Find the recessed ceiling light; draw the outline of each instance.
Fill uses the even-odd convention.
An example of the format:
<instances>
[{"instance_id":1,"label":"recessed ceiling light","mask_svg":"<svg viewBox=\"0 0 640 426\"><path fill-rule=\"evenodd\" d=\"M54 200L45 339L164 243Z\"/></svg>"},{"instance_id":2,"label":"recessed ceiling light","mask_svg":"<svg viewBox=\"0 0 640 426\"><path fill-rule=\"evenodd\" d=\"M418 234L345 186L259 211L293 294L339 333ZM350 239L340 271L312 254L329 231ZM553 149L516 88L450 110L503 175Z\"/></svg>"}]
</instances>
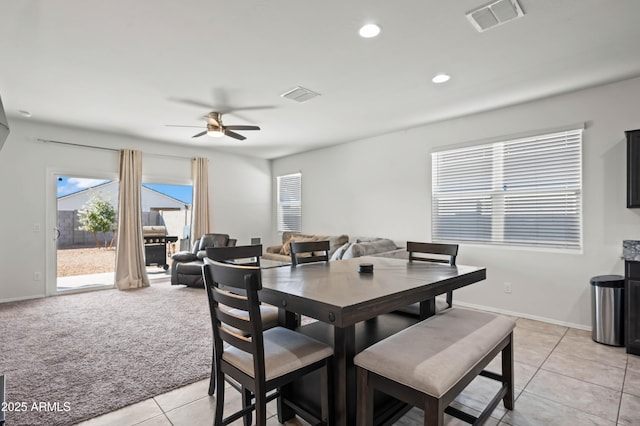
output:
<instances>
[{"instance_id":1,"label":"recessed ceiling light","mask_svg":"<svg viewBox=\"0 0 640 426\"><path fill-rule=\"evenodd\" d=\"M367 24L363 26L362 26L359 31L359 35L364 38L372 38L378 36L381 31L381 27L375 24Z\"/></svg>"},{"instance_id":2,"label":"recessed ceiling light","mask_svg":"<svg viewBox=\"0 0 640 426\"><path fill-rule=\"evenodd\" d=\"M442 83L447 82L450 78L450 76L446 74L441 73L433 77L432 80L433 83Z\"/></svg>"},{"instance_id":3,"label":"recessed ceiling light","mask_svg":"<svg viewBox=\"0 0 640 426\"><path fill-rule=\"evenodd\" d=\"M18 112L25 117L31 117L32 115L33 114L29 111L23 110L19 110Z\"/></svg>"}]
</instances>

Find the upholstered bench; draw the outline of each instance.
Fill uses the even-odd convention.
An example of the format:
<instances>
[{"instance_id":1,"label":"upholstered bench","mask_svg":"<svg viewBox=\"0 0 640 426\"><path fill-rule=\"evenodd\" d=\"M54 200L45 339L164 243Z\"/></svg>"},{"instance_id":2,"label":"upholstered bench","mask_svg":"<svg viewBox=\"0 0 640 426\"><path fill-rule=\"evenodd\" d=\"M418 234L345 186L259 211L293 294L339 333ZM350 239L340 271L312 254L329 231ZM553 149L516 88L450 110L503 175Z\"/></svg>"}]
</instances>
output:
<instances>
[{"instance_id":1,"label":"upholstered bench","mask_svg":"<svg viewBox=\"0 0 640 426\"><path fill-rule=\"evenodd\" d=\"M425 414L425 425L444 425L444 412L471 424L483 424L502 398L506 409L513 409L514 402L513 379L513 353L512 334L516 322L503 316L472 310L453 308L412 326L375 344L358 354L353 361L357 367L358 382L357 423L362 426L373 425L373 412L374 390L381 391L424 410ZM449 406L459 393L479 374L500 381L502 385L499 391L481 414L476 417ZM502 351L502 375L489 372L483 369Z\"/></svg>"}]
</instances>

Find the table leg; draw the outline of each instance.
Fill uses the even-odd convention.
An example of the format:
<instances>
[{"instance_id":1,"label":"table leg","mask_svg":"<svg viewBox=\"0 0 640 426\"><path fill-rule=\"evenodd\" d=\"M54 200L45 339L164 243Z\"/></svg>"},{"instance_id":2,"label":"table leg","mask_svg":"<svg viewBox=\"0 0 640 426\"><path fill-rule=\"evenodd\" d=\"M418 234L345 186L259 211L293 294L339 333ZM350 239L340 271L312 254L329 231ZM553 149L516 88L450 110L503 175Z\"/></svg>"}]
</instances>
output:
<instances>
[{"instance_id":1,"label":"table leg","mask_svg":"<svg viewBox=\"0 0 640 426\"><path fill-rule=\"evenodd\" d=\"M420 320L423 320L428 318L436 314L436 309L435 298L434 298L426 300L420 302L420 311L419 316Z\"/></svg>"},{"instance_id":2,"label":"table leg","mask_svg":"<svg viewBox=\"0 0 640 426\"><path fill-rule=\"evenodd\" d=\"M282 308L279 308L278 313L278 324L286 328L293 329L297 328L298 324L297 317L295 313L286 310Z\"/></svg>"},{"instance_id":3,"label":"table leg","mask_svg":"<svg viewBox=\"0 0 640 426\"><path fill-rule=\"evenodd\" d=\"M345 426L355 424L356 416L356 374L353 359L355 355L355 326L351 325L344 328L334 327L334 366L333 371L335 407L335 424Z\"/></svg>"},{"instance_id":4,"label":"table leg","mask_svg":"<svg viewBox=\"0 0 640 426\"><path fill-rule=\"evenodd\" d=\"M281 326L291 329L295 329L297 326L297 318L295 313L286 310L282 308L279 308L278 313L278 321ZM283 423L294 418L295 416L295 411L291 408L282 403L282 398L277 398L278 412L278 419L279 423ZM281 397L287 399L291 399L292 393L292 385L285 385L280 390Z\"/></svg>"}]
</instances>

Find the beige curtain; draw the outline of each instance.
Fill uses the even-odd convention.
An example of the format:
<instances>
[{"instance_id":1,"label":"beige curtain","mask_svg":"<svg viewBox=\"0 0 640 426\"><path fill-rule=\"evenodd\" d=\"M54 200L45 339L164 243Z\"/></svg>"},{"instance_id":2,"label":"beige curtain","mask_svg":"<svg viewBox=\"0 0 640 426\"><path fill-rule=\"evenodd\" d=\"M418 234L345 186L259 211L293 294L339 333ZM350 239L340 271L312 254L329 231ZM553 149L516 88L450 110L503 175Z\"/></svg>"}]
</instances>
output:
<instances>
[{"instance_id":1,"label":"beige curtain","mask_svg":"<svg viewBox=\"0 0 640 426\"><path fill-rule=\"evenodd\" d=\"M211 218L209 206L208 171L208 158L194 158L192 161L193 199L191 238L192 243L199 239L203 234L211 232Z\"/></svg>"},{"instance_id":2,"label":"beige curtain","mask_svg":"<svg viewBox=\"0 0 640 426\"><path fill-rule=\"evenodd\" d=\"M141 191L142 175L142 152L133 150L120 150L120 178L116 258L115 283L118 289L123 290L150 286L146 270L143 248Z\"/></svg>"}]
</instances>

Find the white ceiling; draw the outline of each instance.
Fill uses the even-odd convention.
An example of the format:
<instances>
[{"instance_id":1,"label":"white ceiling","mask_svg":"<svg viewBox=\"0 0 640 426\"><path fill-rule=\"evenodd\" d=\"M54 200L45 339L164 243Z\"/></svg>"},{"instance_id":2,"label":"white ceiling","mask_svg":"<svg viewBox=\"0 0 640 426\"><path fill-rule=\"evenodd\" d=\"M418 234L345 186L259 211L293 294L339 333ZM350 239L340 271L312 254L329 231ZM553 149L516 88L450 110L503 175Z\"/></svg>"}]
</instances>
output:
<instances>
[{"instance_id":1,"label":"white ceiling","mask_svg":"<svg viewBox=\"0 0 640 426\"><path fill-rule=\"evenodd\" d=\"M465 18L466 13L489 2L484 0L310 0L0 0L0 91L10 122L22 109L32 113L32 119L188 145L203 146L265 158L273 158L326 145L337 144L457 116L510 105L640 75L640 0L519 0L526 16L479 34ZM190 137L202 129L165 127L169 123L204 127L206 112L250 107L271 107L236 111L224 116L225 124L261 125L261 132L241 131L248 139ZM307 103L297 103L278 96L298 84L322 94ZM363 39L356 34L361 25L372 21L382 26L382 34L374 39ZM440 71L452 75L450 82L436 86L430 79Z\"/></svg>"}]
</instances>

